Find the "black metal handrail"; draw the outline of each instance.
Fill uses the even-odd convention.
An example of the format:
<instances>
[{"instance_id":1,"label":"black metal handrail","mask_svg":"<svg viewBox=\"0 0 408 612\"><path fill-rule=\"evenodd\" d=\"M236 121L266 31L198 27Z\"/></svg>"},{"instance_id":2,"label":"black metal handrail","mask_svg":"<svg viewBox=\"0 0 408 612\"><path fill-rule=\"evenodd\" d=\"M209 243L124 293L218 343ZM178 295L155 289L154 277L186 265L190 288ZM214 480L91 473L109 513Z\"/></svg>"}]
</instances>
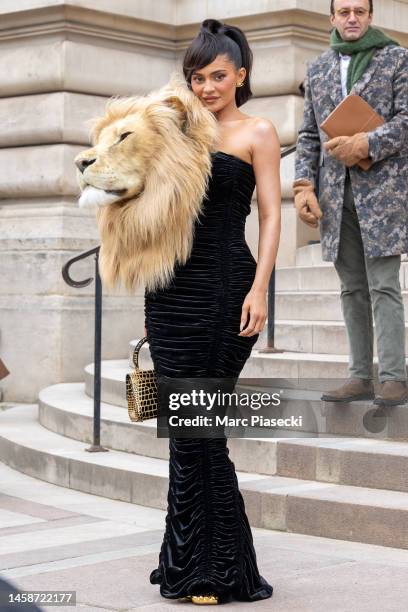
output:
<instances>
[{"instance_id":1,"label":"black metal handrail","mask_svg":"<svg viewBox=\"0 0 408 612\"><path fill-rule=\"evenodd\" d=\"M99 257L100 245L72 258L64 264L62 271L62 275L65 281L70 287L81 288L88 286L93 281L92 277L79 281L73 279L70 275L70 269L71 265L78 261L93 255L95 256L95 317L94 340L94 407L93 430L93 444L84 450L91 452L106 452L109 450L100 444L100 427L101 379L101 349L102 327L102 289L101 280L99 272Z\"/></svg>"},{"instance_id":2,"label":"black metal handrail","mask_svg":"<svg viewBox=\"0 0 408 612\"><path fill-rule=\"evenodd\" d=\"M297 145L295 144L288 147L287 147L281 151L281 159L282 159L295 152L297 147Z\"/></svg>"}]
</instances>

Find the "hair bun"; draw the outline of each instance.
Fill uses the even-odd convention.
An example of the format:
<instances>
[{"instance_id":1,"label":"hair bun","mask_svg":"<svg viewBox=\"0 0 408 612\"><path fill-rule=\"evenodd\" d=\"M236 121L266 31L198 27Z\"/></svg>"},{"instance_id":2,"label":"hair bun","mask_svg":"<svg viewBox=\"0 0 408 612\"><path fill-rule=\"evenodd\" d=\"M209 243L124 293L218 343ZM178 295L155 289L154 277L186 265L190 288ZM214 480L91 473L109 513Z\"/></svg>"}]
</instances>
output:
<instances>
[{"instance_id":1,"label":"hair bun","mask_svg":"<svg viewBox=\"0 0 408 612\"><path fill-rule=\"evenodd\" d=\"M224 25L220 21L213 19L207 19L202 22L200 30L206 32L208 32L212 34L216 34L223 33Z\"/></svg>"},{"instance_id":2,"label":"hair bun","mask_svg":"<svg viewBox=\"0 0 408 612\"><path fill-rule=\"evenodd\" d=\"M243 86L237 89L235 93L235 100L238 107L246 103L252 95L250 84L250 76L252 65L252 53L244 32L236 26L224 23L215 19L206 19L201 22L200 30L187 49L183 59L183 73L189 88L193 90L192 79L194 73L211 64L219 55L226 56L236 70L245 68L246 74Z\"/></svg>"}]
</instances>

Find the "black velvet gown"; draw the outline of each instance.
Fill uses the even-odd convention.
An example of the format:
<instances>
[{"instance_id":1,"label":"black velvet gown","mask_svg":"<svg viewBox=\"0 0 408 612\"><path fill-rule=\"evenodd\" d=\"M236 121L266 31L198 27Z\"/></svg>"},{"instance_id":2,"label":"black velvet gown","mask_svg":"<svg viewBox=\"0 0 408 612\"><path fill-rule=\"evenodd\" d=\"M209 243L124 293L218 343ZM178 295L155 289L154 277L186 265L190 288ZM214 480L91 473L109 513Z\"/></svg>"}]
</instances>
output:
<instances>
[{"instance_id":1,"label":"black velvet gown","mask_svg":"<svg viewBox=\"0 0 408 612\"><path fill-rule=\"evenodd\" d=\"M231 154L218 152L213 155L212 174L200 217L196 223L192 253L186 264L176 266L174 279L167 288L145 294L146 325L151 355L157 374L172 377L238 377L258 337L238 337L242 305L254 279L256 263L245 240L245 223L255 185L255 178L252 165ZM168 505L164 538L159 557L158 568L152 571L149 581L160 586L160 593L167 598L180 598L189 595L215 593L221 602L230 600L253 601L271 597L273 589L259 573L250 529L233 464L228 455L226 437L193 439L170 438L170 456Z\"/></svg>"}]
</instances>

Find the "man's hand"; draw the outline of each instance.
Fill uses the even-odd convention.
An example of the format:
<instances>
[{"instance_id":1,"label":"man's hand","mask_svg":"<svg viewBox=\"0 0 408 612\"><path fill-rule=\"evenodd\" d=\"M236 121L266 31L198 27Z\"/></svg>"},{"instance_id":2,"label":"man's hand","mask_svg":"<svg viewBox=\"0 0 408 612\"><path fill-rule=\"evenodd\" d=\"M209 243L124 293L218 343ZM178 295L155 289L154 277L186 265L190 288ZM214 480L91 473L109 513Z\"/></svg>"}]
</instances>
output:
<instances>
[{"instance_id":1,"label":"man's hand","mask_svg":"<svg viewBox=\"0 0 408 612\"><path fill-rule=\"evenodd\" d=\"M350 167L356 164L361 160L369 157L369 148L368 133L362 132L350 137L346 136L342 136L331 139L323 144L325 150L339 161Z\"/></svg>"},{"instance_id":2,"label":"man's hand","mask_svg":"<svg viewBox=\"0 0 408 612\"><path fill-rule=\"evenodd\" d=\"M298 179L293 186L295 205L299 217L307 226L314 228L318 227L318 221L322 216L322 212L321 210L311 182L305 179Z\"/></svg>"}]
</instances>

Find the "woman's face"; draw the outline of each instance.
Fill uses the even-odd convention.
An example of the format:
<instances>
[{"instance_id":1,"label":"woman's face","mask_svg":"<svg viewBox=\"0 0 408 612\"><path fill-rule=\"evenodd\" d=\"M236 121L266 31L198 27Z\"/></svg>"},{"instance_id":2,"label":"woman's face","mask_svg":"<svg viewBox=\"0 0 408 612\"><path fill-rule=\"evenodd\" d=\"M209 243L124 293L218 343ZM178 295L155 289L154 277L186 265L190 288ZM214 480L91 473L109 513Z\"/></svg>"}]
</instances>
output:
<instances>
[{"instance_id":1,"label":"woman's face","mask_svg":"<svg viewBox=\"0 0 408 612\"><path fill-rule=\"evenodd\" d=\"M213 62L193 73L191 79L191 86L194 93L203 103L210 110L215 113L219 111L229 104L235 102L235 97L236 85L245 79L246 71L242 66L238 71L227 55L223 55L218 55Z\"/></svg>"}]
</instances>

